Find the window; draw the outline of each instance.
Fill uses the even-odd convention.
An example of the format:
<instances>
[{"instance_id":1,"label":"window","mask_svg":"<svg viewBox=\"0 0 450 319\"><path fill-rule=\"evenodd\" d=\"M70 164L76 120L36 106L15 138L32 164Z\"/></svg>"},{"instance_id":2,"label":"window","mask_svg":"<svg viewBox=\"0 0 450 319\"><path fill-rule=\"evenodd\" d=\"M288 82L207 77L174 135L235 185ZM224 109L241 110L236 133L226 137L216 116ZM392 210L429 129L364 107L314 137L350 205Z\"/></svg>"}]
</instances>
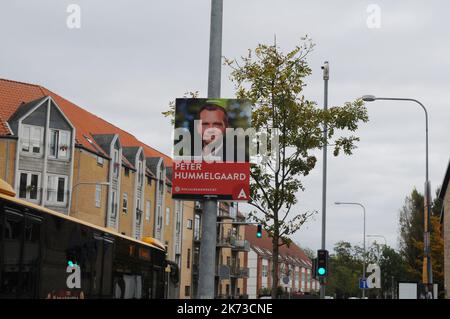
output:
<instances>
[{"instance_id":1,"label":"window","mask_svg":"<svg viewBox=\"0 0 450 319\"><path fill-rule=\"evenodd\" d=\"M267 277L268 275L268 266L266 265L262 265L262 277Z\"/></svg>"},{"instance_id":2,"label":"window","mask_svg":"<svg viewBox=\"0 0 450 319\"><path fill-rule=\"evenodd\" d=\"M151 201L147 200L146 203L146 215L145 219L148 221L150 220L151 208Z\"/></svg>"},{"instance_id":3,"label":"window","mask_svg":"<svg viewBox=\"0 0 450 319\"><path fill-rule=\"evenodd\" d=\"M142 215L141 202L140 198L137 198L137 200L136 215L138 224L140 224L142 220Z\"/></svg>"},{"instance_id":4,"label":"window","mask_svg":"<svg viewBox=\"0 0 450 319\"><path fill-rule=\"evenodd\" d=\"M166 226L168 226L170 222L170 208L166 208Z\"/></svg>"},{"instance_id":5,"label":"window","mask_svg":"<svg viewBox=\"0 0 450 319\"><path fill-rule=\"evenodd\" d=\"M140 161L139 160L138 167L138 185L141 186L142 186L143 178L142 166L142 162Z\"/></svg>"},{"instance_id":6,"label":"window","mask_svg":"<svg viewBox=\"0 0 450 319\"><path fill-rule=\"evenodd\" d=\"M102 167L104 163L104 158L100 156L97 156L97 165L98 165Z\"/></svg>"},{"instance_id":7,"label":"window","mask_svg":"<svg viewBox=\"0 0 450 319\"><path fill-rule=\"evenodd\" d=\"M49 139L50 143L49 148L49 156L53 158L61 158L66 159L69 157L70 139L70 132L61 130L51 129L50 131L50 135ZM98 163L98 157L97 160Z\"/></svg>"},{"instance_id":8,"label":"window","mask_svg":"<svg viewBox=\"0 0 450 319\"><path fill-rule=\"evenodd\" d=\"M118 178L119 170L120 170L119 155L119 151L116 149L114 149L113 162L113 167L114 177L117 178Z\"/></svg>"},{"instance_id":9,"label":"window","mask_svg":"<svg viewBox=\"0 0 450 319\"><path fill-rule=\"evenodd\" d=\"M22 172L20 173L19 182L19 198L23 198L29 200L33 200L35 201L39 200L39 195L38 188L40 183L39 178L40 180L40 175L36 173L26 172Z\"/></svg>"},{"instance_id":10,"label":"window","mask_svg":"<svg viewBox=\"0 0 450 319\"><path fill-rule=\"evenodd\" d=\"M187 269L191 268L190 267L191 251L191 249L187 249Z\"/></svg>"},{"instance_id":11,"label":"window","mask_svg":"<svg viewBox=\"0 0 450 319\"><path fill-rule=\"evenodd\" d=\"M42 127L30 125L23 125L21 131L21 150L23 153L36 154L41 154L43 141L43 136L44 128Z\"/></svg>"},{"instance_id":12,"label":"window","mask_svg":"<svg viewBox=\"0 0 450 319\"><path fill-rule=\"evenodd\" d=\"M190 296L190 286L185 286L185 296L188 297Z\"/></svg>"},{"instance_id":13,"label":"window","mask_svg":"<svg viewBox=\"0 0 450 319\"><path fill-rule=\"evenodd\" d=\"M101 199L102 191L101 186L100 184L96 184L95 197L95 203L96 207L100 208L101 206Z\"/></svg>"},{"instance_id":14,"label":"window","mask_svg":"<svg viewBox=\"0 0 450 319\"><path fill-rule=\"evenodd\" d=\"M187 222L187 229L192 229L193 224L193 220L192 219L188 219Z\"/></svg>"},{"instance_id":15,"label":"window","mask_svg":"<svg viewBox=\"0 0 450 319\"><path fill-rule=\"evenodd\" d=\"M67 182L67 177L65 176L51 175L48 176L47 191L47 199L46 197L47 202L55 204L63 204L66 202Z\"/></svg>"},{"instance_id":16,"label":"window","mask_svg":"<svg viewBox=\"0 0 450 319\"><path fill-rule=\"evenodd\" d=\"M194 233L194 240L200 240L200 215L196 214L195 215L195 221L194 228L195 226Z\"/></svg>"},{"instance_id":17,"label":"window","mask_svg":"<svg viewBox=\"0 0 450 319\"><path fill-rule=\"evenodd\" d=\"M227 256L227 266L231 266L231 257L229 256Z\"/></svg>"},{"instance_id":18,"label":"window","mask_svg":"<svg viewBox=\"0 0 450 319\"><path fill-rule=\"evenodd\" d=\"M112 193L111 200L112 198L111 205L111 215L114 217L116 217L117 211L116 194L116 191L113 191Z\"/></svg>"},{"instance_id":19,"label":"window","mask_svg":"<svg viewBox=\"0 0 450 319\"><path fill-rule=\"evenodd\" d=\"M127 214L128 210L128 198L127 193L123 193L122 206L122 212L125 214Z\"/></svg>"},{"instance_id":20,"label":"window","mask_svg":"<svg viewBox=\"0 0 450 319\"><path fill-rule=\"evenodd\" d=\"M149 176L147 176L147 184L150 185L151 185L152 181L151 177Z\"/></svg>"},{"instance_id":21,"label":"window","mask_svg":"<svg viewBox=\"0 0 450 319\"><path fill-rule=\"evenodd\" d=\"M130 171L128 167L125 167L124 171L124 175L127 177L129 177L129 171Z\"/></svg>"}]
</instances>

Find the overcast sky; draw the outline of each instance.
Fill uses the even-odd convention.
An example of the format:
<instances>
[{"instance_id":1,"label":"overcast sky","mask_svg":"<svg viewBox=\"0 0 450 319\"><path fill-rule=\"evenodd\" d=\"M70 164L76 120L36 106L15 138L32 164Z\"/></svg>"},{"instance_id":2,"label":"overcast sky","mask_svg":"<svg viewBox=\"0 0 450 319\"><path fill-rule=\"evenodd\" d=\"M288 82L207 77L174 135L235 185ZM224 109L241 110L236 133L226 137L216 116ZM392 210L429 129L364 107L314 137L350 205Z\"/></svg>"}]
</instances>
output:
<instances>
[{"instance_id":1,"label":"overcast sky","mask_svg":"<svg viewBox=\"0 0 450 319\"><path fill-rule=\"evenodd\" d=\"M171 154L171 124L160 113L167 108L168 102L182 96L184 92L197 90L206 97L209 36L210 0L160 1L41 0L37 1L3 0L0 6L0 78L40 84L128 131L146 143L166 153ZM352 1L224 0L223 55L227 57L239 57L259 43L273 44L274 33L280 48L286 51L292 49L306 33L317 45L307 59L313 71L304 94L309 99L323 105L323 81L320 67L325 60L330 61L329 105L339 105L365 94L384 96L417 98L428 107L430 131L430 178L434 195L436 186L441 185L449 157L448 92L450 85L450 23L448 19L450 4L446 1ZM397 246L398 214L406 196L415 187L423 191L425 176L425 127L423 110L415 103L378 101L368 104L370 121L358 130L361 141L353 156L335 158L330 154L328 164L327 248L331 249L336 241L343 240L362 245L363 213L359 207L332 205L336 201L355 201L363 203L367 210L367 234L384 234L389 245ZM300 194L296 211L321 210L322 160L320 155L317 167L305 180L306 191ZM315 249L320 248L321 217L319 213L293 237L302 245ZM81 5L81 29L69 29L66 24L68 4ZM380 8L381 28L369 28L367 7L374 3ZM234 90L228 78L229 70L224 67L222 77L222 97L234 97Z\"/></svg>"}]
</instances>

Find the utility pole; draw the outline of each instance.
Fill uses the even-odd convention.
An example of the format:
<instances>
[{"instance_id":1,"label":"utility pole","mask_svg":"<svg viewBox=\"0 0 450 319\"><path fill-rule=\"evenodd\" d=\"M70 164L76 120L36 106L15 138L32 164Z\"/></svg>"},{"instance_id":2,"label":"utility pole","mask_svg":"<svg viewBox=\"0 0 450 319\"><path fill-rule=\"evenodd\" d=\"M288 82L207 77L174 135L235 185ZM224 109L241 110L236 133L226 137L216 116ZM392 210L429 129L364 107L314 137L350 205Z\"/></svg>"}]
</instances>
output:
<instances>
[{"instance_id":1,"label":"utility pole","mask_svg":"<svg viewBox=\"0 0 450 319\"><path fill-rule=\"evenodd\" d=\"M199 265L199 273L198 294L197 298L202 299L213 299L215 291L215 279L216 247L217 208L218 204L217 197L213 196L204 196L203 204L202 225L202 236L200 248ZM223 0L211 0L211 13L210 36L208 87L208 98L220 98L221 78L222 35Z\"/></svg>"},{"instance_id":2,"label":"utility pole","mask_svg":"<svg viewBox=\"0 0 450 319\"><path fill-rule=\"evenodd\" d=\"M323 172L322 195L322 230L321 249L325 250L326 248L326 195L327 171L327 125L325 121L324 126L323 137L324 141L323 152ZM329 65L327 60L322 67L323 71L324 89L324 110L326 111L328 107L328 91L329 69ZM320 281L320 299L325 299L325 288L326 278L321 276Z\"/></svg>"}]
</instances>

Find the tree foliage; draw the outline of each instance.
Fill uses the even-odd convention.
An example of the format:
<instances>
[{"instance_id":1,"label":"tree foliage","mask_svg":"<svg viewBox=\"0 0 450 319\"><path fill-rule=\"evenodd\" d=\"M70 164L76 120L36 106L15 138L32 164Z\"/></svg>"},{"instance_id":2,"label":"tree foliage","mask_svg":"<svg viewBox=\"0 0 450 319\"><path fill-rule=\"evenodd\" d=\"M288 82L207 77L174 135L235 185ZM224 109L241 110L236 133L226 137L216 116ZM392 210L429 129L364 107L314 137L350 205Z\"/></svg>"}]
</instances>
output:
<instances>
[{"instance_id":1,"label":"tree foliage","mask_svg":"<svg viewBox=\"0 0 450 319\"><path fill-rule=\"evenodd\" d=\"M424 251L423 235L424 223L424 196L414 188L410 195L405 198L405 203L400 211L399 220L399 235L400 253L406 264L407 280L421 282L422 280L422 270ZM433 273L433 282L438 284L439 290L441 293L444 288L444 244L440 224L440 215L442 204L437 195L432 204L430 222L430 226L431 236L430 240L431 256L431 261ZM436 195L440 192L438 188Z\"/></svg>"},{"instance_id":2,"label":"tree foliage","mask_svg":"<svg viewBox=\"0 0 450 319\"><path fill-rule=\"evenodd\" d=\"M301 177L307 175L315 168L317 160L315 152L328 142L334 146L333 154L337 156L340 152L351 155L359 138L351 134L342 134L356 131L359 123L368 121L367 111L361 100L346 103L342 106L331 107L326 112L314 102L306 99L302 93L306 85L305 80L312 72L305 58L312 51L313 45L309 38L304 38L301 43L291 51L284 53L276 46L260 44L245 57L241 57L240 61L233 59L225 59L225 65L232 67L231 78L235 85L237 98L248 99L252 104L252 127L258 132L265 132L269 137L276 132L279 137L279 149L259 165L253 165L251 169L251 204L256 209L250 215L254 220L262 224L272 238L273 250L273 274L278 273L278 250L280 246L290 243L289 235L294 233L316 212L303 212L293 208L298 202L298 192L304 190ZM327 141L323 137L323 123L328 125ZM278 276L273 275L274 280L273 287L277 287ZM269 150L271 145L269 140Z\"/></svg>"},{"instance_id":3,"label":"tree foliage","mask_svg":"<svg viewBox=\"0 0 450 319\"><path fill-rule=\"evenodd\" d=\"M359 296L363 295L359 287L359 280L362 276L363 264L363 248L358 246L352 246L350 243L341 241L336 244L334 248L334 253L330 257L329 275L327 281L327 295L333 295L337 298L345 298ZM407 280L406 269L406 264L399 252L388 246L382 245L375 242L367 247L366 252L366 268L370 263L375 263L380 266L381 276L381 288L374 288L366 291L366 296L370 298L390 298L396 295L396 282Z\"/></svg>"}]
</instances>

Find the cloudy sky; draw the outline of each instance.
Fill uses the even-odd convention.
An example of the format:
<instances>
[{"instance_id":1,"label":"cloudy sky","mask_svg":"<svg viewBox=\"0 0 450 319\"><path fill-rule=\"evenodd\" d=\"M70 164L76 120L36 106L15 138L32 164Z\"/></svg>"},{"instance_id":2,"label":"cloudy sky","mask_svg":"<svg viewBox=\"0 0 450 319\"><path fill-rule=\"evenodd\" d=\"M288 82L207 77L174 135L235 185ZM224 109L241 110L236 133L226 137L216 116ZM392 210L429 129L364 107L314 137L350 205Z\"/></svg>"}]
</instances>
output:
<instances>
[{"instance_id":1,"label":"cloudy sky","mask_svg":"<svg viewBox=\"0 0 450 319\"><path fill-rule=\"evenodd\" d=\"M209 0L161 1L46 0L34 1L3 0L0 6L0 77L42 85L130 132L143 141L168 154L171 150L171 125L161 114L170 101L188 91L198 90L201 96L206 96L209 36L210 4ZM433 190L441 184L449 158L448 91L450 84L450 26L448 20L450 5L445 1L418 1L356 0L350 1L224 0L223 55L227 57L239 57L259 43L273 44L274 33L282 50L291 50L307 33L317 46L307 59L313 71L304 94L308 99L323 103L323 85L320 67L325 60L330 61L329 105L339 105L365 94L394 97L413 97L423 102L428 107L430 131L430 178ZM370 122L361 126L359 147L351 157L329 158L327 237L327 248L331 249L335 241L344 240L362 245L363 214L360 208L335 206L334 201L359 201L367 207L367 234L379 234L385 236L389 245L397 246L398 214L406 196L415 187L422 191L425 178L425 145L424 112L414 103L379 101L368 104ZM305 180L306 191L299 194L298 212L321 209L321 157L316 168ZM321 218L319 214L293 237L301 244L316 250L320 245ZM81 9L81 29L67 28L67 6L77 3ZM372 3L380 8L380 28L369 28L367 22L371 12L366 12ZM233 87L228 79L229 69L222 69L222 97L233 97Z\"/></svg>"}]
</instances>

